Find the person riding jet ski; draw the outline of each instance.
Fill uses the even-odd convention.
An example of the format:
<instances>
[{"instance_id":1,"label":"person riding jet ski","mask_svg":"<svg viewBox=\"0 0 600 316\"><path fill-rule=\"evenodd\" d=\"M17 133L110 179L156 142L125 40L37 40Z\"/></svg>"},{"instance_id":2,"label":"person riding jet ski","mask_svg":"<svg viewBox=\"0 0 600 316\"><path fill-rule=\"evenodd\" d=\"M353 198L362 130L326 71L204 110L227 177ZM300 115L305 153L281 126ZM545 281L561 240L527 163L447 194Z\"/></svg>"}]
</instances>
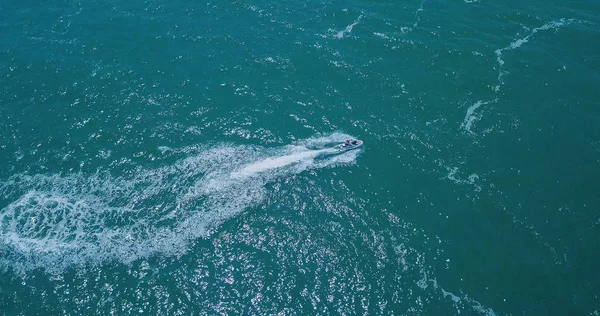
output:
<instances>
[{"instance_id":1,"label":"person riding jet ski","mask_svg":"<svg viewBox=\"0 0 600 316\"><path fill-rule=\"evenodd\" d=\"M358 141L356 140L346 140L344 144L344 146L349 147L350 147L358 145Z\"/></svg>"}]
</instances>

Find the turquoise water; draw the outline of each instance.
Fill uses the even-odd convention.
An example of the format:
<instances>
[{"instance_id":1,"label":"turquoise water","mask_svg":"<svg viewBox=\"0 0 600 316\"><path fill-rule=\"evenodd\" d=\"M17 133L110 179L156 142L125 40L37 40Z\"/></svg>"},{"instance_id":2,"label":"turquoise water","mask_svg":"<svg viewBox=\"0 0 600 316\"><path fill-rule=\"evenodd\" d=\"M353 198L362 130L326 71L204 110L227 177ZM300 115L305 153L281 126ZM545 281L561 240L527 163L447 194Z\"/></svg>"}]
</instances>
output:
<instances>
[{"instance_id":1,"label":"turquoise water","mask_svg":"<svg viewBox=\"0 0 600 316\"><path fill-rule=\"evenodd\" d=\"M0 314L215 314L600 315L599 276L595 264L600 258L600 196L596 179L600 172L600 1L535 1L504 3L481 0L377 2L305 1L301 2L241 1L230 2L154 1L7 1L0 5ZM364 148L335 155L328 148L350 137L365 140Z\"/></svg>"}]
</instances>

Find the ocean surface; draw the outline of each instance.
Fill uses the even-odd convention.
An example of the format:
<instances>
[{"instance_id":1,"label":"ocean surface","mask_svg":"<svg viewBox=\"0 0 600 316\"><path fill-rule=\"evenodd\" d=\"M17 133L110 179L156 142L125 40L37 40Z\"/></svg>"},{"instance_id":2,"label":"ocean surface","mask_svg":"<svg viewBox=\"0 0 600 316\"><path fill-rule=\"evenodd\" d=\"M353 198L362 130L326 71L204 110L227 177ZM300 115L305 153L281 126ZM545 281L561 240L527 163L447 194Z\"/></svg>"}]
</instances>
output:
<instances>
[{"instance_id":1,"label":"ocean surface","mask_svg":"<svg viewBox=\"0 0 600 316\"><path fill-rule=\"evenodd\" d=\"M211 315L218 314L273 315L600 315L600 184L600 0L541 1L435 0L381 1L260 1L57 0L53 1L0 0L0 315ZM363 148L338 154L330 148L351 137L364 140Z\"/></svg>"}]
</instances>

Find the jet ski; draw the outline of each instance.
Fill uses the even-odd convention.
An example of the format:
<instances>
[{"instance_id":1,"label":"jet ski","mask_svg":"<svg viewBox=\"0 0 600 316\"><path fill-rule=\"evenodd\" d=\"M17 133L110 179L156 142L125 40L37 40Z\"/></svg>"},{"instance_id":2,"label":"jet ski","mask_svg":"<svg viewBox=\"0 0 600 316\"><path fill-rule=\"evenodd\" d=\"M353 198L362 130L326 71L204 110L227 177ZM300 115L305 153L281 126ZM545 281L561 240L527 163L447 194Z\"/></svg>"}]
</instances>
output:
<instances>
[{"instance_id":1,"label":"jet ski","mask_svg":"<svg viewBox=\"0 0 600 316\"><path fill-rule=\"evenodd\" d=\"M352 140L348 142L348 141L337 146L337 148L339 152L343 152L356 149L362 146L363 144L364 143L360 140L359 140L355 139L357 140Z\"/></svg>"}]
</instances>

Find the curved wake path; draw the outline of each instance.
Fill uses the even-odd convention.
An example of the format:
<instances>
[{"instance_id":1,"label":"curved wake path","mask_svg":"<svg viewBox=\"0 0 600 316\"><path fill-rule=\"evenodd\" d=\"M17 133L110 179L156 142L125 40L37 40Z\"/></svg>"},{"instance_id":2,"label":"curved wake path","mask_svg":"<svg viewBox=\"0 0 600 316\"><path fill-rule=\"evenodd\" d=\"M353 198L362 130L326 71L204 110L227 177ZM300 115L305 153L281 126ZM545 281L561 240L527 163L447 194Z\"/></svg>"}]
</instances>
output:
<instances>
[{"instance_id":1,"label":"curved wake path","mask_svg":"<svg viewBox=\"0 0 600 316\"><path fill-rule=\"evenodd\" d=\"M503 48L497 49L494 51L498 65L498 70L497 83L493 89L495 96L499 93L501 88L504 84L504 77L509 73L505 69L505 61L503 57L504 52L517 49L527 42L536 34L541 31L556 30L573 23L577 20L571 19L558 19L545 24L543 26L532 29L528 35L514 40L507 46ZM477 134L470 129L476 121L481 119L482 115L475 112L478 109L483 105L491 104L498 102L498 97L495 98L487 101L479 100L468 108L464 119L461 124L460 128L472 135Z\"/></svg>"}]
</instances>

